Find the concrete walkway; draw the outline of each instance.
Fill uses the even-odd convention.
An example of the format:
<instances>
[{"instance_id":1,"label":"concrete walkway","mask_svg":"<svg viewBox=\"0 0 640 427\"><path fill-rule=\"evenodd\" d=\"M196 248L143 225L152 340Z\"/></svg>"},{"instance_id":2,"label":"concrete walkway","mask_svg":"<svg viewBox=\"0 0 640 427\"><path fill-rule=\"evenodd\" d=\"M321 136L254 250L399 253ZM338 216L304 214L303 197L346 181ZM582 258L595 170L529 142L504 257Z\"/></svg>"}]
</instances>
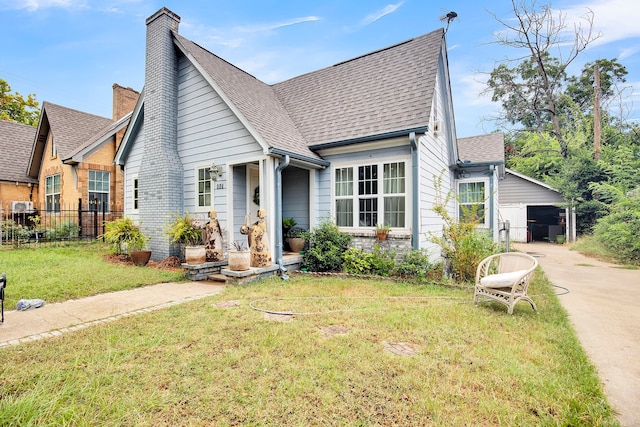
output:
<instances>
[{"instance_id":1,"label":"concrete walkway","mask_svg":"<svg viewBox=\"0 0 640 427\"><path fill-rule=\"evenodd\" d=\"M623 427L640 427L640 341L640 270L623 269L618 266L586 257L574 251L570 251L567 246L547 243L513 244L515 250L536 255L542 269L553 284L567 288L571 292L559 296L559 300L568 313L582 346L597 369L609 402L618 414L618 419Z\"/></svg>"},{"instance_id":2,"label":"concrete walkway","mask_svg":"<svg viewBox=\"0 0 640 427\"><path fill-rule=\"evenodd\" d=\"M81 299L49 304L45 303L43 307L26 311L5 310L5 322L0 324L0 348L21 343L59 335L66 331L81 329L100 323L112 321L128 315L151 311L194 300L219 293L225 288L217 282L199 281L197 282L171 283L164 283L135 289L102 294Z\"/></svg>"}]
</instances>

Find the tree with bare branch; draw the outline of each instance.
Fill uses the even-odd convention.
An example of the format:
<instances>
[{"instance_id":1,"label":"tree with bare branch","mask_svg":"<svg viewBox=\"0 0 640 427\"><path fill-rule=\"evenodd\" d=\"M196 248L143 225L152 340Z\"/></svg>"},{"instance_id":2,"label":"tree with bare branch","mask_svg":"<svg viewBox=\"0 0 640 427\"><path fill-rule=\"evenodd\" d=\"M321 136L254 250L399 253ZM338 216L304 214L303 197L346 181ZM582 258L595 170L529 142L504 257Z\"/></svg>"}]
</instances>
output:
<instances>
[{"instance_id":1,"label":"tree with bare branch","mask_svg":"<svg viewBox=\"0 0 640 427\"><path fill-rule=\"evenodd\" d=\"M521 125L525 130L550 133L558 140L562 156L566 158L568 154L568 146L562 131L560 106L567 78L567 67L592 43L602 35L593 33L593 13L590 9L582 18L582 22L574 24L572 30L568 29L565 14L553 10L550 5L537 5L535 0L530 3L526 0L511 0L514 19L503 19L489 12L506 29L496 34L497 43L524 51L519 57L507 59L493 70L488 81L487 92L491 94L493 102L502 102L506 123Z\"/></svg>"}]
</instances>

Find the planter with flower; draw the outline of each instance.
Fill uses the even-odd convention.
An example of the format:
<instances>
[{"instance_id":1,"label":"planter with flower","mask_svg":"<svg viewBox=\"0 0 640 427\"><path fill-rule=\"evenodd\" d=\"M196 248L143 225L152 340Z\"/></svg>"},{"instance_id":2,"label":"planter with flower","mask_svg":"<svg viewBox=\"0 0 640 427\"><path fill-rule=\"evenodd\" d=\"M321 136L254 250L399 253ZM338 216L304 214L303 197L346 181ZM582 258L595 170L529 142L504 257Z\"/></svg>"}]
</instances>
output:
<instances>
[{"instance_id":1,"label":"planter with flower","mask_svg":"<svg viewBox=\"0 0 640 427\"><path fill-rule=\"evenodd\" d=\"M377 239L381 241L386 240L391 227L390 225L382 224L378 224L377 223L375 231L376 230Z\"/></svg>"},{"instance_id":2,"label":"planter with flower","mask_svg":"<svg viewBox=\"0 0 640 427\"><path fill-rule=\"evenodd\" d=\"M172 243L178 244L184 247L184 261L188 264L203 264L206 260L206 251L203 239L203 230L192 217L188 211L184 215L176 214L174 219L166 231Z\"/></svg>"},{"instance_id":3,"label":"planter with flower","mask_svg":"<svg viewBox=\"0 0 640 427\"><path fill-rule=\"evenodd\" d=\"M111 221L105 223L105 233L98 237L111 244L111 252L117 255L128 254L135 265L142 266L146 265L150 259L151 255L151 251L146 249L150 237L146 236L141 230L139 225L134 222L131 218L127 217L122 218Z\"/></svg>"},{"instance_id":4,"label":"planter with flower","mask_svg":"<svg viewBox=\"0 0 640 427\"><path fill-rule=\"evenodd\" d=\"M249 270L250 266L250 252L242 241L234 241L232 245L232 250L230 247L228 254L228 264L229 270L234 271L242 271Z\"/></svg>"},{"instance_id":5,"label":"planter with flower","mask_svg":"<svg viewBox=\"0 0 640 427\"><path fill-rule=\"evenodd\" d=\"M289 231L287 235L288 244L292 252L298 253L303 251L306 243L306 239L307 231L300 227L293 226Z\"/></svg>"}]
</instances>

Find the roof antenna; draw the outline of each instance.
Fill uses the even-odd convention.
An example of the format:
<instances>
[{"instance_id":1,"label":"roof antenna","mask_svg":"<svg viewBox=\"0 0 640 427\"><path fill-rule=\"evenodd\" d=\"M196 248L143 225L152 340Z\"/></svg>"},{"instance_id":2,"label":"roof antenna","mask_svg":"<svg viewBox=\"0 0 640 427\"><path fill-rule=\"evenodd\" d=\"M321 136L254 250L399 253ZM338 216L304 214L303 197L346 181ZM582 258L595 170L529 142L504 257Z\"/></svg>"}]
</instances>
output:
<instances>
[{"instance_id":1,"label":"roof antenna","mask_svg":"<svg viewBox=\"0 0 640 427\"><path fill-rule=\"evenodd\" d=\"M443 22L447 22L445 30L445 34L447 33L450 23L458 17L457 13L453 11L449 11L449 12L439 18L439 20Z\"/></svg>"}]
</instances>

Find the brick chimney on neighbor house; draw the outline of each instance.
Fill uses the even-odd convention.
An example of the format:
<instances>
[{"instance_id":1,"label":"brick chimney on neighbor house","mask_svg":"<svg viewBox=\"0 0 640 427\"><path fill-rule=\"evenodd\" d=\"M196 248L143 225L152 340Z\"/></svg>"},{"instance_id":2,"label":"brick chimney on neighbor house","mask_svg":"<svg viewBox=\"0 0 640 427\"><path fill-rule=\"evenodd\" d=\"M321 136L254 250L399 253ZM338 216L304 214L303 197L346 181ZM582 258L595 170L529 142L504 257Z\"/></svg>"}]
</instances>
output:
<instances>
[{"instance_id":1,"label":"brick chimney on neighbor house","mask_svg":"<svg viewBox=\"0 0 640 427\"><path fill-rule=\"evenodd\" d=\"M129 87L126 88L114 82L113 87L113 113L112 118L114 122L116 122L127 114L133 111L140 95L140 93Z\"/></svg>"},{"instance_id":2,"label":"brick chimney on neighbor house","mask_svg":"<svg viewBox=\"0 0 640 427\"><path fill-rule=\"evenodd\" d=\"M178 255L177 247L171 244L165 232L166 227L176 213L183 213L183 167L177 151L177 93L178 61L172 33L178 31L180 17L166 8L162 8L147 19L144 97L144 122L143 129L144 146L139 174L139 213L141 227L147 235L152 236L149 245L154 260L161 260L172 255Z\"/></svg>"},{"instance_id":3,"label":"brick chimney on neighbor house","mask_svg":"<svg viewBox=\"0 0 640 427\"><path fill-rule=\"evenodd\" d=\"M133 111L138 100L140 93L131 88L126 88L115 83L112 86L113 91L112 116L112 120L114 123ZM112 203L117 211L123 209L124 196L123 192L124 188L124 177L119 167L113 165L112 172L113 181L111 190L112 198ZM115 134L114 152L117 152L123 139L126 129L126 127Z\"/></svg>"}]
</instances>

